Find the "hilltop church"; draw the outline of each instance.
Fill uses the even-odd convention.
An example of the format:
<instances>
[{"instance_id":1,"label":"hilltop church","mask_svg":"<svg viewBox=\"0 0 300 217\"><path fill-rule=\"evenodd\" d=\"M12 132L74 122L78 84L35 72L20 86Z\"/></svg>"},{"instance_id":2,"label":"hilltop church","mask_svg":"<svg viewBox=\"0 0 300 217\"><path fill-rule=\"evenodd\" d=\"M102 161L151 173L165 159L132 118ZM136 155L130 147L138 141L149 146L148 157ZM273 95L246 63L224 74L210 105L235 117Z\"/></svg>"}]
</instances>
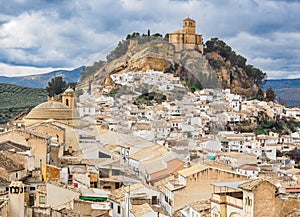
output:
<instances>
[{"instance_id":1,"label":"hilltop church","mask_svg":"<svg viewBox=\"0 0 300 217\"><path fill-rule=\"evenodd\" d=\"M203 55L203 48L202 35L198 34L196 34L196 23L193 19L187 18L183 20L183 30L179 30L172 33L169 33L169 43L173 44L175 46L175 50L176 52L180 52L185 49L195 49L202 53Z\"/></svg>"}]
</instances>

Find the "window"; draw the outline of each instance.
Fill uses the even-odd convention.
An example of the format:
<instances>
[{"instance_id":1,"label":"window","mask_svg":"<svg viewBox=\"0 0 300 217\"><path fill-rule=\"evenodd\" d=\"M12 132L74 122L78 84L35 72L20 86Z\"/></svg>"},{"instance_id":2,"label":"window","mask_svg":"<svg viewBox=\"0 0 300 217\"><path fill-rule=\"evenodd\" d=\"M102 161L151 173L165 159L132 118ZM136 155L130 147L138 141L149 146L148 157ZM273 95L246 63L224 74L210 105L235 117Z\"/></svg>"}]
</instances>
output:
<instances>
[{"instance_id":1,"label":"window","mask_svg":"<svg viewBox=\"0 0 300 217\"><path fill-rule=\"evenodd\" d=\"M246 196L245 201L246 206L252 206L252 201L248 196L247 198Z\"/></svg>"},{"instance_id":2,"label":"window","mask_svg":"<svg viewBox=\"0 0 300 217\"><path fill-rule=\"evenodd\" d=\"M111 205L111 209L113 209L114 205L112 201L110 204Z\"/></svg>"},{"instance_id":3,"label":"window","mask_svg":"<svg viewBox=\"0 0 300 217\"><path fill-rule=\"evenodd\" d=\"M45 196L39 196L39 203L41 204L45 204Z\"/></svg>"},{"instance_id":4,"label":"window","mask_svg":"<svg viewBox=\"0 0 300 217\"><path fill-rule=\"evenodd\" d=\"M121 212L121 208L119 204L117 208L117 213L120 214Z\"/></svg>"}]
</instances>

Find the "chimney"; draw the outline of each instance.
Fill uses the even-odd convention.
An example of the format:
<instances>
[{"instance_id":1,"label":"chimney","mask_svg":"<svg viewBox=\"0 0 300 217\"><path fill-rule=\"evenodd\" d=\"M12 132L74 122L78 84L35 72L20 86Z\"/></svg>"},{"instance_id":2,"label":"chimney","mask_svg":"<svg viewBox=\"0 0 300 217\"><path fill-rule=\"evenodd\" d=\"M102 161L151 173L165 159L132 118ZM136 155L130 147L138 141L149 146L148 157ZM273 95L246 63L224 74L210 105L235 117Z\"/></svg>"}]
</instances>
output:
<instances>
[{"instance_id":1,"label":"chimney","mask_svg":"<svg viewBox=\"0 0 300 217\"><path fill-rule=\"evenodd\" d=\"M69 146L68 149L68 153L71 154L72 154L73 150L72 151L72 146Z\"/></svg>"},{"instance_id":2,"label":"chimney","mask_svg":"<svg viewBox=\"0 0 300 217\"><path fill-rule=\"evenodd\" d=\"M112 177L112 165L109 166L109 171L108 176L111 177Z\"/></svg>"}]
</instances>

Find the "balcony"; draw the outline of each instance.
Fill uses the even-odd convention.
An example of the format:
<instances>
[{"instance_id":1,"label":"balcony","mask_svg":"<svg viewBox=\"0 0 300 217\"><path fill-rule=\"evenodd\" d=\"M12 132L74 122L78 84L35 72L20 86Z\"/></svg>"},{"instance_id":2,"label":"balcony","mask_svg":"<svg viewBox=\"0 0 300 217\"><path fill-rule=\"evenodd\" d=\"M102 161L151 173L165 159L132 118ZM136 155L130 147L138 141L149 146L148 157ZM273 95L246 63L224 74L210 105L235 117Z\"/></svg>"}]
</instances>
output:
<instances>
[{"instance_id":1,"label":"balcony","mask_svg":"<svg viewBox=\"0 0 300 217\"><path fill-rule=\"evenodd\" d=\"M222 205L232 206L236 208L243 209L243 201L239 194L234 195L236 196L225 195L213 194L211 200L213 202Z\"/></svg>"}]
</instances>

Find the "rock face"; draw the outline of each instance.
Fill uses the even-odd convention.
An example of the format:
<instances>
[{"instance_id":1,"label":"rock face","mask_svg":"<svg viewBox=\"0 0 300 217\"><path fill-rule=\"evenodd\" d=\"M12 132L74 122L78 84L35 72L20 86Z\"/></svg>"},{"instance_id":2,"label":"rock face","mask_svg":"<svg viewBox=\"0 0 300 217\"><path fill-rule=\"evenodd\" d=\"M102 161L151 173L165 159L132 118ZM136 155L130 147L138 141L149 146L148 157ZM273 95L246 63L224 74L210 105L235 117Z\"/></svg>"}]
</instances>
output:
<instances>
[{"instance_id":1,"label":"rock face","mask_svg":"<svg viewBox=\"0 0 300 217\"><path fill-rule=\"evenodd\" d=\"M117 73L124 73L128 72L152 70L168 72L180 77L184 80L190 81L193 83L200 83L202 87L212 88L216 87L220 87L216 74L212 69L204 56L196 50L185 50L180 53L176 52L174 46L163 40L154 40L139 45L136 41L131 42L126 53L122 56L106 64L102 68L87 79L80 85L82 87L87 86L89 82L96 85L105 84L105 86L113 85L113 81L110 79L109 75Z\"/></svg>"},{"instance_id":2,"label":"rock face","mask_svg":"<svg viewBox=\"0 0 300 217\"><path fill-rule=\"evenodd\" d=\"M209 61L213 60L221 62L223 66L219 67L215 67L214 71L215 71L219 81L222 88L230 88L232 93L235 93L243 95L247 97L252 97L256 95L258 90L258 88L255 84L253 78L250 78L243 69L236 66L232 66L232 64L228 60L225 62L224 58L220 56L217 53L213 52L206 55L206 59L210 60Z\"/></svg>"},{"instance_id":3,"label":"rock face","mask_svg":"<svg viewBox=\"0 0 300 217\"><path fill-rule=\"evenodd\" d=\"M124 55L107 63L99 70L83 82L81 83L80 87L86 87L91 84L109 86L113 86L114 82L110 78L111 74L151 70L167 72L180 77L182 81L186 81L186 83L199 85L204 88L231 88L232 92L243 94L249 96L255 91L253 87L253 82L246 80L249 79L245 73L236 68L221 68L221 70L215 71L210 65L206 56L203 56L198 50L187 49L176 53L173 45L161 39L158 39L140 44L134 40L130 41L127 51ZM248 83L251 85L244 85Z\"/></svg>"}]
</instances>

